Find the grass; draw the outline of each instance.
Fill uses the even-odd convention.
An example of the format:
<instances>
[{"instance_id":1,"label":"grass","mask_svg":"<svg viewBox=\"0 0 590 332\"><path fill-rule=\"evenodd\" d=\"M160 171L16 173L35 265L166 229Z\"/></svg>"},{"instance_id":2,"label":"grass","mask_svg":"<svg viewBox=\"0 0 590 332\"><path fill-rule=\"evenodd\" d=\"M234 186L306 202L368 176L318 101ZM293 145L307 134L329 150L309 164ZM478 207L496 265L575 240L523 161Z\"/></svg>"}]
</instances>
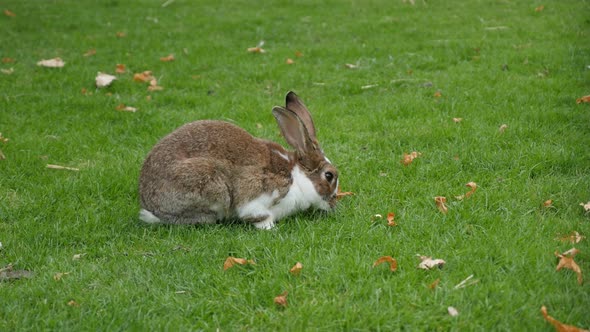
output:
<instances>
[{"instance_id":1,"label":"grass","mask_svg":"<svg viewBox=\"0 0 590 332\"><path fill-rule=\"evenodd\" d=\"M0 56L17 60L0 66L15 69L11 75L0 74L0 133L10 140L0 146L6 158L0 163L0 265L34 272L33 278L0 282L0 330L477 330L552 331L539 312L543 304L556 319L584 328L590 327L588 282L578 286L573 271L555 271L555 253L573 246L554 237L576 231L590 237L590 220L578 203L590 201L590 108L574 101L590 92L589 2L454 1L405 3L401 1L285 1L250 2L174 1L164 8L161 1L8 1L1 4L17 16L1 16L2 42ZM282 142L269 111L293 88L311 108L325 152L340 169L343 190L355 191L332 214L304 213L283 220L274 231L259 231L241 224L194 227L148 226L138 222L137 176L144 157L158 139L185 122L207 118L231 120L257 136ZM98 71L113 73L117 62L128 68L111 87L96 90L93 81ZM164 91L151 92L132 80L133 73L152 69ZM417 253L447 260L443 270L418 271ZM590 276L590 248L587 239L575 245L582 252L575 257L587 280ZM222 270L222 263L228 255L256 260L257 265ZM392 274L385 266L372 268L373 261L386 254L397 258L400 268ZM398 227L371 221L371 215L395 211ZM37 61L58 56L67 62L63 69L36 67ZM480 186L474 196L464 201L454 200L471 180ZM433 196L449 198L449 214L441 214L434 205ZM418 151L423 155L407 167L400 164L403 152ZM288 290L288 308L276 308L272 298ZM461 289L453 288L471 274L478 283ZM265 55L245 52L264 39ZM44 168L47 163L79 168L80 172ZM288 273L298 260L305 267L298 278ZM134 114L114 110L121 103L139 108ZM177 60L165 63L158 60L172 52ZM451 305L461 313L453 318L446 312ZM548 198L554 201L552 208L541 207ZM434 291L427 287L438 278L440 282ZM96 49L95 56L82 56L89 49ZM68 273L55 281L55 273Z\"/></svg>"}]
</instances>

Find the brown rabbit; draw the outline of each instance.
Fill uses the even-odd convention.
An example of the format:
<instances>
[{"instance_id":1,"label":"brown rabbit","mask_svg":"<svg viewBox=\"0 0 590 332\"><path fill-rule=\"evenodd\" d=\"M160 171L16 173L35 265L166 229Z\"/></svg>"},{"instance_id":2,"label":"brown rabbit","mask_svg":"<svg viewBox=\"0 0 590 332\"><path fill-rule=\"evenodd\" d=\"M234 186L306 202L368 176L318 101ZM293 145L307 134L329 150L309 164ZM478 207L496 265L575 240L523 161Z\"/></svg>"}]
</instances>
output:
<instances>
[{"instance_id":1,"label":"brown rabbit","mask_svg":"<svg viewBox=\"0 0 590 332\"><path fill-rule=\"evenodd\" d=\"M141 204L140 219L149 223L165 223L186 224L213 223L226 219L238 218L254 224L258 228L271 230L277 220L298 211L312 207L328 211L335 206L338 187L338 171L325 156L316 138L316 132L310 113L295 93L289 92L286 97L286 107L274 107L272 112L285 139L294 151L287 151L279 144L254 137L244 130L228 122L208 120L197 121L184 125L162 139L149 153L142 167L139 182L139 191Z\"/></svg>"}]
</instances>

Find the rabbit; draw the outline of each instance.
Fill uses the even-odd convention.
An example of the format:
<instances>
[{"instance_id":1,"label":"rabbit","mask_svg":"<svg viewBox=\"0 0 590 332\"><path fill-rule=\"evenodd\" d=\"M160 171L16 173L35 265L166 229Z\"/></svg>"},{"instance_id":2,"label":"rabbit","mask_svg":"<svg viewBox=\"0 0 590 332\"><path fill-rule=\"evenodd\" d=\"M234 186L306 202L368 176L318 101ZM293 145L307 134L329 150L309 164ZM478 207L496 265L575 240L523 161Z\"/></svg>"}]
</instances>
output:
<instances>
[{"instance_id":1,"label":"rabbit","mask_svg":"<svg viewBox=\"0 0 590 332\"><path fill-rule=\"evenodd\" d=\"M252 224L259 229L272 229L278 220L294 213L312 208L328 211L336 206L339 180L337 169L325 156L316 137L316 130L308 109L293 91L286 94L286 107L276 106L271 110L284 138L295 151L289 151L274 142L254 137L242 128L228 122L212 120L200 120L183 125L159 141L148 154L142 167L139 180L139 193L141 206L140 219L148 223L192 224L207 224L230 219L238 219Z\"/></svg>"}]
</instances>

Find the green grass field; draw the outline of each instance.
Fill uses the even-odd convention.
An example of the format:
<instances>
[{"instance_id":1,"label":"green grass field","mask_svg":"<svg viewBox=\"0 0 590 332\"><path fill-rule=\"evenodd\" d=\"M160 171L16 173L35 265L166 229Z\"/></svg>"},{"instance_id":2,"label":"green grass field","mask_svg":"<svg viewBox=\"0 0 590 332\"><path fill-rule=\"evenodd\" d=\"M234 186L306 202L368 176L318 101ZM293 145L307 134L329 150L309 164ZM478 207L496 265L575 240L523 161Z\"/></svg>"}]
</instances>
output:
<instances>
[{"instance_id":1,"label":"green grass field","mask_svg":"<svg viewBox=\"0 0 590 332\"><path fill-rule=\"evenodd\" d=\"M590 238L590 216L579 204L590 201L590 105L575 100L590 93L590 1L419 1L356 0L342 1L167 1L72 1L10 0L0 3L0 39L0 83L0 134L9 140L0 144L5 159L0 161L0 269L33 272L29 278L4 277L0 284L0 331L232 330L411 331L553 331L539 310L543 304L556 320L590 329L590 239L574 244L555 239L575 231ZM288 90L296 91L313 113L322 147L340 170L342 190L356 193L342 199L334 214L304 213L282 220L273 231L259 231L246 224L202 226L148 226L138 220L137 178L145 155L160 138L186 122L207 118L232 121L257 136L284 143L270 112L273 105L282 105ZM556 253L575 247L581 251L575 258L586 281L580 286L572 270L556 271ZM94 79L98 71L114 74L117 63L127 68L110 87L96 89ZM164 90L148 91L148 84L134 82L133 74L151 70ZM419 270L418 254L446 260L443 269ZM223 263L229 255L254 260L256 264L223 270ZM372 266L377 258L388 255L398 259L398 271ZM66 62L64 68L42 68L36 62L58 56ZM470 180L478 184L475 194L461 202L453 197L467 192ZM395 211L397 227L371 216ZM422 155L406 167L400 162L404 153L418 151ZM288 290L288 307L277 307L272 298ZM438 211L433 197L447 197L448 214ZM288 272L297 261L304 265L299 277ZM266 53L247 52L263 40ZM116 110L122 104L139 109L134 113ZM48 169L48 163L79 170ZM460 312L455 318L446 311L450 305ZM471 284L454 288L472 274ZM174 62L159 60L174 53Z\"/></svg>"}]
</instances>

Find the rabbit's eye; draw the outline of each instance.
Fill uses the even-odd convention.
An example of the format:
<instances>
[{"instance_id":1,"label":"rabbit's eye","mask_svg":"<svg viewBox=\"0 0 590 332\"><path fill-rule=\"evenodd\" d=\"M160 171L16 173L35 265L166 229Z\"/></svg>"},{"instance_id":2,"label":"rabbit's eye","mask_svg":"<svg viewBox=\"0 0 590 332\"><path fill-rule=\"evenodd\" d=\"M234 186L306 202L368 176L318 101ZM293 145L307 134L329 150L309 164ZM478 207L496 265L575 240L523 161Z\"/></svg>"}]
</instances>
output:
<instances>
[{"instance_id":1,"label":"rabbit's eye","mask_svg":"<svg viewBox=\"0 0 590 332\"><path fill-rule=\"evenodd\" d=\"M326 179L328 182L332 182L332 181L334 177L333 173L331 172L325 172L325 174L324 174Z\"/></svg>"}]
</instances>

